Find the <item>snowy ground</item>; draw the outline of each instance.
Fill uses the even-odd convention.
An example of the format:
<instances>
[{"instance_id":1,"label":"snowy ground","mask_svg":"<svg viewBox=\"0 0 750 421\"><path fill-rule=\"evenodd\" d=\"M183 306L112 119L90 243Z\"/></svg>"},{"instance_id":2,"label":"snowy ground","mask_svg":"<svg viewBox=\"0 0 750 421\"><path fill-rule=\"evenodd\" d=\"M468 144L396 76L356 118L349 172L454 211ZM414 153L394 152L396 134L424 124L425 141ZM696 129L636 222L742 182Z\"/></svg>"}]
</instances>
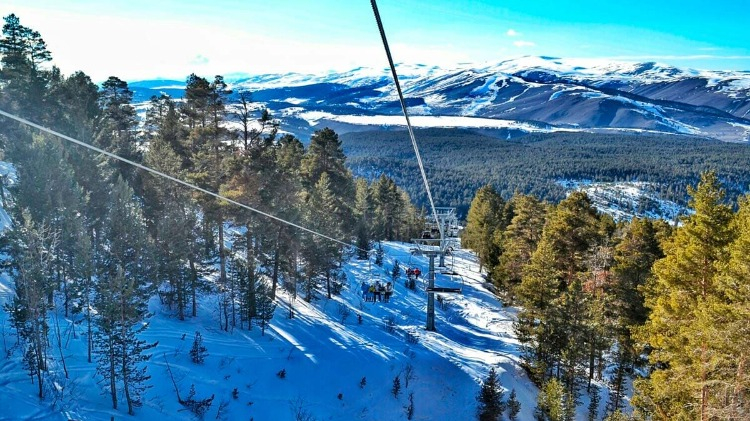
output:
<instances>
[{"instance_id":1,"label":"snowy ground","mask_svg":"<svg viewBox=\"0 0 750 421\"><path fill-rule=\"evenodd\" d=\"M663 219L670 223L674 223L680 215L691 211L675 202L660 197L657 183L632 181L614 182L593 182L589 180L557 180L558 184L571 191L584 191L589 197L598 211L611 215L615 220L628 220L634 217L657 219Z\"/></svg>"},{"instance_id":2,"label":"snowy ground","mask_svg":"<svg viewBox=\"0 0 750 421\"><path fill-rule=\"evenodd\" d=\"M410 244L385 243L386 256L383 268L355 259L345 266L348 284L342 295L330 300L322 298L310 304L298 299L294 304L295 319L289 319L288 297L281 293L272 326L263 337L259 329L220 331L215 301L210 295L201 300L198 317L181 322L154 298L150 304L150 325L142 337L159 343L148 366L152 387L147 393L144 407L137 410L136 417L128 417L125 410L111 410L111 402L96 383L95 364L87 364L85 328L78 318L60 318L63 346L70 379L65 380L57 353L53 352L50 376L55 381L60 397L40 402L35 396L35 387L18 362L18 350L14 350L15 337L3 311L0 315L3 324L4 352L16 352L11 359L0 359L0 409L0 419L78 419L82 420L125 419L195 419L179 405L166 369L169 363L184 399L194 383L198 398L216 395L206 419L294 420L300 411L320 420L405 420L409 394L413 392L414 420L473 420L479 381L493 365L505 390L515 388L523 408L519 419L532 419L537 391L518 365L519 351L512 331L513 311L505 308L483 285L473 254L459 250L446 263L462 276L437 275L437 286L462 287L463 294L444 294L444 307L436 303L436 332L425 332L426 295L422 281L415 292L405 288L403 275L396 283L391 303L365 302L359 296L360 281L388 280L394 259L427 272L428 259L409 255ZM201 332L209 354L203 365L192 364L188 353L196 330ZM0 277L0 301L6 303L12 296L12 279ZM392 395L393 378L400 375L402 390L397 398ZM405 373L412 367L413 375L406 388ZM352 314L341 322L342 309L347 308ZM276 375L282 369L287 373L283 380ZM393 332L385 327L392 320ZM236 400L232 394L234 388L238 391ZM360 387L363 377L367 384Z\"/></svg>"}]
</instances>

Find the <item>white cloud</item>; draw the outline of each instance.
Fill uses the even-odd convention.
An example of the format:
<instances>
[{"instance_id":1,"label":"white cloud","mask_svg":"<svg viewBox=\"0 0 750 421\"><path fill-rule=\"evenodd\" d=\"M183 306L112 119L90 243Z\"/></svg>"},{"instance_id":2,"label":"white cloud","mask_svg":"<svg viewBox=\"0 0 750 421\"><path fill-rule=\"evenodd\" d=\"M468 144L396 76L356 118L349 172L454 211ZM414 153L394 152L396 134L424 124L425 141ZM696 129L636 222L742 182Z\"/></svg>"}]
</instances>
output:
<instances>
[{"instance_id":1,"label":"white cloud","mask_svg":"<svg viewBox=\"0 0 750 421\"><path fill-rule=\"evenodd\" d=\"M210 60L209 59L209 58L201 54L197 54L191 61L190 64L197 65L201 65L208 64Z\"/></svg>"},{"instance_id":2,"label":"white cloud","mask_svg":"<svg viewBox=\"0 0 750 421\"><path fill-rule=\"evenodd\" d=\"M704 54L682 55L662 55L657 54L653 55L625 55L606 57L601 57L605 59L616 60L633 60L638 61L647 60L651 61L656 60L662 60L666 61L673 60L750 60L750 55L724 55Z\"/></svg>"},{"instance_id":3,"label":"white cloud","mask_svg":"<svg viewBox=\"0 0 750 421\"><path fill-rule=\"evenodd\" d=\"M536 45L535 43L530 41L519 40L513 42L514 45L519 48L528 47L532 47Z\"/></svg>"},{"instance_id":4,"label":"white cloud","mask_svg":"<svg viewBox=\"0 0 750 421\"><path fill-rule=\"evenodd\" d=\"M512 29L507 29L509 30L505 33L509 36L512 37L520 36L521 34L513 29L511 28Z\"/></svg>"}]
</instances>

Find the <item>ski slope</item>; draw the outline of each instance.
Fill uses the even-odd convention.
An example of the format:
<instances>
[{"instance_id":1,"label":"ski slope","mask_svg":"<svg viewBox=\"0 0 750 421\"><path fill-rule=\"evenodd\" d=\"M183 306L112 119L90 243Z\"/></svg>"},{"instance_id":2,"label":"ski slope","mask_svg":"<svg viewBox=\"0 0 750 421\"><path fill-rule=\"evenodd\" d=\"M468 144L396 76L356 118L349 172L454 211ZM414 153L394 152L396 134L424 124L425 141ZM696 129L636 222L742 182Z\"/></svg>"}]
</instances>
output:
<instances>
[{"instance_id":1,"label":"ski slope","mask_svg":"<svg viewBox=\"0 0 750 421\"><path fill-rule=\"evenodd\" d=\"M437 286L462 286L463 294L443 294L444 307L436 303L436 332L425 332L426 295L421 277L414 292L404 287L406 263L427 273L428 259L409 255L410 244L386 243L383 267L354 259L344 265L348 283L341 295L328 300L320 291L318 299L309 304L300 298L293 302L294 319L289 319L289 296L282 292L277 297L278 308L264 337L258 327L225 332L219 329L217 301L213 294L202 297L196 318L180 321L154 297L150 303L149 327L141 337L152 342L159 341L148 364L151 388L146 393L143 406L130 418L122 401L118 410L112 410L110 396L103 394L95 375L95 363L86 363L86 329L79 316L66 318L59 314L63 351L71 378L65 380L54 334L51 338L49 385L54 383L58 393L40 402L35 395L36 389L20 365L18 350L12 350L16 339L3 311L4 352L12 351L14 357L1 359L0 383L4 392L0 394L1 420L49 420L158 419L191 420L196 418L179 404L168 371L169 366L183 399L194 384L197 398L216 396L204 419L296 420L299 414L318 420L405 420L409 394L413 394L414 420L459 420L474 419L479 382L493 365L506 391L516 389L522 407L519 419L532 419L537 391L519 366L519 349L512 330L513 310L504 308L494 295L485 289L473 254L460 250L446 260L462 278L437 274ZM395 260L402 262L402 275L396 282L391 302L365 302L360 296L361 281L388 280ZM203 365L195 365L188 356L196 330L202 333L208 354ZM5 303L12 298L12 278L0 277L0 299ZM395 376L400 376L401 392L396 398L391 392ZM413 373L406 387L406 374L410 369ZM287 373L283 379L277 375L282 369ZM351 315L341 319L347 308Z\"/></svg>"}]
</instances>

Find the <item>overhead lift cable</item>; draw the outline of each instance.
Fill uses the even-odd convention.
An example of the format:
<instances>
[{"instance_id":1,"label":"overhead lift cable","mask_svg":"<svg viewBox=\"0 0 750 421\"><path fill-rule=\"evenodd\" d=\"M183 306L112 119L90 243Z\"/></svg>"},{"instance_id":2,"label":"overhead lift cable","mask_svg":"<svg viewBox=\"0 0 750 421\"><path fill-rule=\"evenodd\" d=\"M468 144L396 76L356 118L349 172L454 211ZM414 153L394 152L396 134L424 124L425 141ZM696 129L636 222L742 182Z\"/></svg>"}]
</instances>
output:
<instances>
[{"instance_id":1,"label":"overhead lift cable","mask_svg":"<svg viewBox=\"0 0 750 421\"><path fill-rule=\"evenodd\" d=\"M391 71L400 101L403 113L405 117L408 131L415 153L429 201L432 213L440 232L440 239L444 238L443 228L440 222L432 196L429 184L416 140L410 120L404 96L401 88L396 69L390 50L380 15L377 7L376 0L371 0L371 5L376 19L383 44L389 63Z\"/></svg>"},{"instance_id":2,"label":"overhead lift cable","mask_svg":"<svg viewBox=\"0 0 750 421\"><path fill-rule=\"evenodd\" d=\"M89 149L143 170L214 197L290 226L348 247L353 247L359 250L370 252L362 249L353 244L342 241L270 214L229 198L174 177L162 172L122 157L82 141L73 138L50 129L10 113L0 110L1 115L21 123L75 144Z\"/></svg>"}]
</instances>

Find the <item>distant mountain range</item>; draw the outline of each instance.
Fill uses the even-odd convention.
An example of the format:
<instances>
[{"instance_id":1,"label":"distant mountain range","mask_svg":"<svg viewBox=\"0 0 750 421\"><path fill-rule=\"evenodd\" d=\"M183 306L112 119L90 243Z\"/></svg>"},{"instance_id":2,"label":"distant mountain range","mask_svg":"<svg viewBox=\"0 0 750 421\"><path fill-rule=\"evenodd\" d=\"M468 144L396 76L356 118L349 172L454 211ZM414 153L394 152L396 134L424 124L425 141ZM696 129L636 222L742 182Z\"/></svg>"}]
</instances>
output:
<instances>
[{"instance_id":1,"label":"distant mountain range","mask_svg":"<svg viewBox=\"0 0 750 421\"><path fill-rule=\"evenodd\" d=\"M669 133L705 137L732 142L750 142L750 72L698 71L654 63L617 62L598 60L574 60L546 57L525 57L489 65L461 65L451 69L420 65L399 65L398 71L414 125L421 127L463 127L480 129L497 137L512 137L531 132L576 131L619 131ZM358 68L347 72L333 72L323 75L307 75L294 73L249 76L233 75L229 82L235 91L251 91L256 102L267 107L282 120L282 128L304 138L317 129L328 125L341 133L405 125L389 69ZM129 83L139 102L162 92L180 98L185 81L154 80Z\"/></svg>"}]
</instances>

